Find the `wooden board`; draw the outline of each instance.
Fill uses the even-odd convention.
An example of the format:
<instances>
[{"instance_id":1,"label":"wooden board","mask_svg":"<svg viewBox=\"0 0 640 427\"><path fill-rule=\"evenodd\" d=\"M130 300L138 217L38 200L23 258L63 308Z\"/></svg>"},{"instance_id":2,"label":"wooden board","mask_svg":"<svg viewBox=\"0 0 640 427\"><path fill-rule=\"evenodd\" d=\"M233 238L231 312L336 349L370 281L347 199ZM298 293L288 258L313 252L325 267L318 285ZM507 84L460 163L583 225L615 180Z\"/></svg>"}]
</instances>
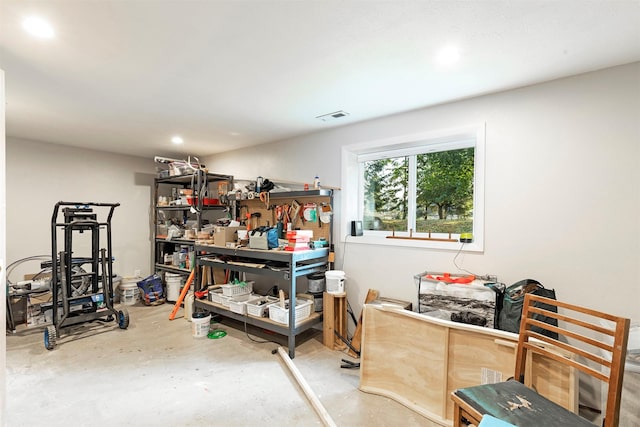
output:
<instances>
[{"instance_id":1,"label":"wooden board","mask_svg":"<svg viewBox=\"0 0 640 427\"><path fill-rule=\"evenodd\" d=\"M347 326L346 293L335 294L324 292L323 297L323 344L333 350L344 350L346 345L336 334L336 332L346 339L347 333Z\"/></svg>"},{"instance_id":2,"label":"wooden board","mask_svg":"<svg viewBox=\"0 0 640 427\"><path fill-rule=\"evenodd\" d=\"M361 347L362 322L364 309L360 315L353 337L351 341L351 347L348 352L349 355L355 358L359 358L359 352ZM365 299L365 305L377 299L379 295L378 291L373 289L369 289Z\"/></svg>"},{"instance_id":3,"label":"wooden board","mask_svg":"<svg viewBox=\"0 0 640 427\"><path fill-rule=\"evenodd\" d=\"M515 351L518 336L508 332L436 319L413 312L384 306L365 305L364 312L360 375L360 390L389 397L443 426L452 426L453 407L449 394L456 389L480 384L492 377L505 380L513 376L515 369ZM541 361L534 359L531 375L536 386L547 397L573 411L577 411L577 403L574 398L577 390L577 376L549 360Z\"/></svg>"}]
</instances>

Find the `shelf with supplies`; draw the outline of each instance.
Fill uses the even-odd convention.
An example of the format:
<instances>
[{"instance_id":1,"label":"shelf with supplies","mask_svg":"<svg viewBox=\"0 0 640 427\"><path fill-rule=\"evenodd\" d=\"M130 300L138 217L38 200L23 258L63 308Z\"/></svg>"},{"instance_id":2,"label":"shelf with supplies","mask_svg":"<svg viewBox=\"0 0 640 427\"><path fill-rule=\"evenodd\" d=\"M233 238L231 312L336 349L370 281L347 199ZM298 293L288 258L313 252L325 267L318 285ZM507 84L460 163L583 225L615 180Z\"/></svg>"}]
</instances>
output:
<instances>
[{"instance_id":1,"label":"shelf with supplies","mask_svg":"<svg viewBox=\"0 0 640 427\"><path fill-rule=\"evenodd\" d=\"M273 191L269 192L270 198L276 199L287 198L315 197L332 197L333 193L333 189L320 188L320 189L303 190L285 191ZM233 194L229 196L229 198L238 201L243 201L248 199L247 193L243 193L241 197ZM255 192L253 198L256 199ZM257 193L258 195L261 193Z\"/></svg>"},{"instance_id":2,"label":"shelf with supplies","mask_svg":"<svg viewBox=\"0 0 640 427\"><path fill-rule=\"evenodd\" d=\"M236 203L227 197L228 190L233 187L233 176L208 172L203 169L194 168L192 172L183 175L156 177L154 181L154 189L152 209L152 219L155 229L155 237L153 245L153 266L156 272L178 274L186 278L195 263L194 248L197 234L206 223L215 224L219 219L234 215Z\"/></svg>"},{"instance_id":3,"label":"shelf with supplies","mask_svg":"<svg viewBox=\"0 0 640 427\"><path fill-rule=\"evenodd\" d=\"M235 201L240 220L245 221L245 225L252 230L261 227L268 226L282 228L282 233L278 238L285 239L286 230L308 230L313 232L312 241L325 240L331 247L333 227L333 189L317 189L261 193L245 193L230 195L229 198Z\"/></svg>"},{"instance_id":4,"label":"shelf with supplies","mask_svg":"<svg viewBox=\"0 0 640 427\"><path fill-rule=\"evenodd\" d=\"M195 244L196 266L205 266L210 268L265 276L279 279L285 282L290 307L297 307L297 279L302 276L325 271L328 266L330 252L328 248L312 249L292 252L281 250L260 250L244 248L232 248L209 245ZM242 321L287 336L290 357L294 359L296 336L305 331L323 322L321 313L313 313L301 321L296 321L296 310L288 310L288 325L268 319L235 313L228 308L211 301L196 299L193 306L197 309L213 312L227 317ZM201 283L200 269L196 268L196 284Z\"/></svg>"}]
</instances>

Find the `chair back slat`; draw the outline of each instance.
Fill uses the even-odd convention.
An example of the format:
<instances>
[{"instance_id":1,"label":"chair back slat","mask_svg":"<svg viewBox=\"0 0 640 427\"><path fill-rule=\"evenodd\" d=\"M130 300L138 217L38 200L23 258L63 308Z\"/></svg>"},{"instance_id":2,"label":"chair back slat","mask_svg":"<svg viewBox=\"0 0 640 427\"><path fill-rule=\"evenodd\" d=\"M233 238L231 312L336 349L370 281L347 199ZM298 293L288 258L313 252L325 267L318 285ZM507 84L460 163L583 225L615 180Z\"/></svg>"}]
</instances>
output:
<instances>
[{"instance_id":1,"label":"chair back slat","mask_svg":"<svg viewBox=\"0 0 640 427\"><path fill-rule=\"evenodd\" d=\"M608 381L609 376L602 372L577 361L574 359L558 354L558 353L530 342L524 344L525 348L532 351L532 352L557 361L575 368L602 381ZM520 383L524 381L524 376L521 377Z\"/></svg>"},{"instance_id":2,"label":"chair back slat","mask_svg":"<svg viewBox=\"0 0 640 427\"><path fill-rule=\"evenodd\" d=\"M573 353L576 353L599 364L609 367L610 366L610 362L604 358L594 353L569 344L564 343L531 330L524 331L530 337L555 345ZM547 328L544 322L533 320L529 323L533 326L536 326L557 332L559 336L563 336L567 338L572 338L576 340L613 353L613 346L606 344L580 334L561 328L550 326Z\"/></svg>"},{"instance_id":3,"label":"chair back slat","mask_svg":"<svg viewBox=\"0 0 640 427\"><path fill-rule=\"evenodd\" d=\"M532 306L529 308L530 312L542 314L549 317L556 318L557 320L561 320L565 322L584 327L605 335L614 336L615 331L593 323L587 322L558 313L546 310L540 307Z\"/></svg>"},{"instance_id":4,"label":"chair back slat","mask_svg":"<svg viewBox=\"0 0 640 427\"><path fill-rule=\"evenodd\" d=\"M607 402L604 423L605 427L618 426L621 391L630 320L595 310L527 293L525 296L516 357L515 378L523 382L526 368L527 353L532 352L573 367L603 382L608 385ZM554 326L532 318L533 314L540 314L560 322L565 322L566 326ZM567 329L571 325L587 330L592 334L603 334L611 343L604 341L600 338L588 336L583 333ZM558 334L558 340L531 330L534 326ZM562 314L540 308L539 303L562 309ZM599 367L593 367L580 362L579 358L583 358ZM601 350L611 354L611 361L599 351ZM603 319L614 326L609 328L602 324ZM552 348L562 349L568 354L561 354ZM587 316L598 324L583 320ZM577 345L570 344L570 340L575 340ZM540 343L550 344L551 348ZM578 313L583 316L575 317Z\"/></svg>"}]
</instances>

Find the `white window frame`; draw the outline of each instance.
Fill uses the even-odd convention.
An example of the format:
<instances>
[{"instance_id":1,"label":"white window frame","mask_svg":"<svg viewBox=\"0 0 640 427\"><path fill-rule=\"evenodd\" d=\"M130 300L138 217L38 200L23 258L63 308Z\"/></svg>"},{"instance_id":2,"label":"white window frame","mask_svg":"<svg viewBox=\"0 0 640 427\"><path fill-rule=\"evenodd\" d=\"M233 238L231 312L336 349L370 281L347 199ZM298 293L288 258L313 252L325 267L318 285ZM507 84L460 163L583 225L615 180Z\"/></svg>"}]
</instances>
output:
<instances>
[{"instance_id":1,"label":"white window frame","mask_svg":"<svg viewBox=\"0 0 640 427\"><path fill-rule=\"evenodd\" d=\"M342 168L341 203L342 213L340 223L340 231L341 241L345 241L350 234L351 220L362 220L364 186L362 161L391 157L396 157L427 152L449 150L474 146L474 181L473 242L464 244L464 251L479 252L484 251L484 202L485 124L481 124L401 136L380 140L342 146ZM383 231L365 230L363 236L355 237L348 237L350 243L354 243L423 248L441 250L459 250L462 244L458 242L444 242L427 240L387 239L391 232ZM409 236L408 232L396 232L395 236ZM410 180L409 189L415 189L415 182ZM415 209L409 209L409 215L415 215ZM421 236L426 233L414 233L413 237Z\"/></svg>"}]
</instances>

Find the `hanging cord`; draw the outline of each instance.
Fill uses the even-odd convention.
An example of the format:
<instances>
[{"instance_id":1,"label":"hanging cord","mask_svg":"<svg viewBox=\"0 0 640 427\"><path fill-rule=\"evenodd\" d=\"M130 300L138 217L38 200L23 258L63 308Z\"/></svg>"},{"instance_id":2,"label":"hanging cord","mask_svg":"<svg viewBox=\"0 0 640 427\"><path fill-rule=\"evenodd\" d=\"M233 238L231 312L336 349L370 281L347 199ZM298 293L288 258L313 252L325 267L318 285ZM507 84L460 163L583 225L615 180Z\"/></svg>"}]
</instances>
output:
<instances>
[{"instance_id":1,"label":"hanging cord","mask_svg":"<svg viewBox=\"0 0 640 427\"><path fill-rule=\"evenodd\" d=\"M342 262L342 268L343 272L345 270L346 256L346 246L349 235L346 235L344 241L343 245Z\"/></svg>"},{"instance_id":2,"label":"hanging cord","mask_svg":"<svg viewBox=\"0 0 640 427\"><path fill-rule=\"evenodd\" d=\"M6 269L6 279L7 283L11 285L13 284L9 278L12 271L19 265L25 262L30 261L34 261L38 260L43 261L47 261L51 260L51 255L35 255L16 260L8 265ZM44 270L41 270L36 276L43 274Z\"/></svg>"},{"instance_id":3,"label":"hanging cord","mask_svg":"<svg viewBox=\"0 0 640 427\"><path fill-rule=\"evenodd\" d=\"M479 276L465 269L464 269L458 265L456 261L462 250L465 244L466 243L462 243L459 249L454 257L453 262L456 267L458 270L463 271L467 273L472 275L477 276Z\"/></svg>"},{"instance_id":4,"label":"hanging cord","mask_svg":"<svg viewBox=\"0 0 640 427\"><path fill-rule=\"evenodd\" d=\"M243 321L244 325L244 331L247 337L253 342L261 344L270 343L272 343L280 345L281 344L277 342L272 340L260 340L256 339L249 335L248 331L247 330L247 324L246 320Z\"/></svg>"},{"instance_id":5,"label":"hanging cord","mask_svg":"<svg viewBox=\"0 0 640 427\"><path fill-rule=\"evenodd\" d=\"M345 237L343 245L342 262L342 271L346 271L345 267L346 265L346 246L348 238L350 236L349 234L345 236ZM355 315L347 296L346 301L347 299L347 313L349 314L353 321L354 325L354 327L357 327L358 322L357 321ZM352 333L351 336L348 329L348 324L347 326L347 333L348 337L345 338L351 339L348 336L352 337Z\"/></svg>"},{"instance_id":6,"label":"hanging cord","mask_svg":"<svg viewBox=\"0 0 640 427\"><path fill-rule=\"evenodd\" d=\"M489 274L484 275L480 275L472 272L468 270L462 268L457 264L456 260L465 244L463 242L460 248L457 252L454 258L453 262L456 267L458 270L463 271L474 276L479 279L490 281L492 280L497 281L497 277L489 275Z\"/></svg>"}]
</instances>

